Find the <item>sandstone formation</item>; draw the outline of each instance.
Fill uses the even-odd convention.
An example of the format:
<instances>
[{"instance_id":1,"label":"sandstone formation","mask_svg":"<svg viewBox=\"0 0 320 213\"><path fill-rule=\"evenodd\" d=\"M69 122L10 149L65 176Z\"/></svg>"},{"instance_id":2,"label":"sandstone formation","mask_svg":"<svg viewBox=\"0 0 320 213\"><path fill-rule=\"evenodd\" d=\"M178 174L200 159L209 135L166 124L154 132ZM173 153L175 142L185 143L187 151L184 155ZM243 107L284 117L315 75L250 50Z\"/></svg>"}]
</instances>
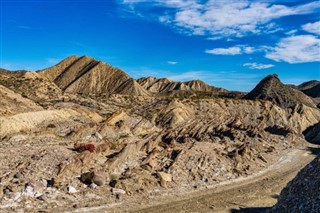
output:
<instances>
[{"instance_id":1,"label":"sandstone formation","mask_svg":"<svg viewBox=\"0 0 320 213\"><path fill-rule=\"evenodd\" d=\"M165 193L169 190L184 190L189 191L195 188L211 186L221 182L251 175L261 171L273 164L284 154L297 147L305 148L308 141L315 143L319 138L320 111L305 94L281 83L277 76L270 76L265 79L244 99L235 98L243 95L210 86L201 81L175 82L167 79L143 78L136 81L121 70L92 58L72 56L52 67L38 72L19 71L15 72L0 70L0 141L0 154L3 159L0 163L0 211L19 211L24 208L33 211L72 211L76 208L99 205L103 203L115 203L120 200L143 199Z\"/></svg>"},{"instance_id":2,"label":"sandstone formation","mask_svg":"<svg viewBox=\"0 0 320 213\"><path fill-rule=\"evenodd\" d=\"M229 91L211 86L200 80L194 80L186 82L179 82L170 80L166 78L162 78L158 79L154 77L147 77L145 78L141 78L136 81L145 89L150 92L154 94L165 94L167 95L175 91L179 91L183 94L182 92L185 92L184 96L185 95L191 96L191 94L195 96L197 92L200 92L207 93L207 95L212 94L226 93Z\"/></svg>"},{"instance_id":3,"label":"sandstone formation","mask_svg":"<svg viewBox=\"0 0 320 213\"><path fill-rule=\"evenodd\" d=\"M24 112L41 110L43 108L42 107L36 104L36 103L29 99L23 97L19 94L1 85L0 86L0 100L1 98L0 107L0 115L13 115L15 114Z\"/></svg>"},{"instance_id":4,"label":"sandstone formation","mask_svg":"<svg viewBox=\"0 0 320 213\"><path fill-rule=\"evenodd\" d=\"M315 105L311 99L311 98L304 94L300 91L282 83L281 82L276 74L270 75L265 78L248 94L244 98L253 100L258 99L263 100L267 100L271 101L284 108L288 107L292 107L297 104L301 103L308 106L314 107Z\"/></svg>"},{"instance_id":5,"label":"sandstone formation","mask_svg":"<svg viewBox=\"0 0 320 213\"><path fill-rule=\"evenodd\" d=\"M99 95L103 93L112 94L114 93L130 95L148 95L148 92L143 89L137 82L121 70L112 66L92 58L85 56L82 57L72 56L61 62L57 65L39 72L40 75L45 77L49 80L54 82L59 88L66 92L73 93L78 93L87 95L92 94Z\"/></svg>"}]
</instances>

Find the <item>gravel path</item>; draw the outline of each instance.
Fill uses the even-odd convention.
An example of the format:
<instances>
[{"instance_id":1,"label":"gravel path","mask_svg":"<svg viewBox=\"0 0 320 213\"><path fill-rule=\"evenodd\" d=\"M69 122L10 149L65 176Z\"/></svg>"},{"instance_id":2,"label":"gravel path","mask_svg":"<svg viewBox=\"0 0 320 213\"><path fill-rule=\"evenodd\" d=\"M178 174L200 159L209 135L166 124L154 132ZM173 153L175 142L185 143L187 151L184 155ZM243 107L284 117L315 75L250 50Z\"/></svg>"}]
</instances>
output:
<instances>
[{"instance_id":1,"label":"gravel path","mask_svg":"<svg viewBox=\"0 0 320 213\"><path fill-rule=\"evenodd\" d=\"M196 190L195 192L170 192L168 195L155 197L148 200L138 200L120 204L115 206L103 205L98 207L78 209L77 212L135 212L144 213L157 212L157 213L182 212L186 213L203 212L265 212L275 204L281 191L287 184L291 180L296 176L298 172L315 158L315 156L311 149L295 149L290 151L287 155L280 158L277 163L260 173L246 178L239 178L239 179L223 183L207 189ZM313 145L313 152L320 148Z\"/></svg>"}]
</instances>

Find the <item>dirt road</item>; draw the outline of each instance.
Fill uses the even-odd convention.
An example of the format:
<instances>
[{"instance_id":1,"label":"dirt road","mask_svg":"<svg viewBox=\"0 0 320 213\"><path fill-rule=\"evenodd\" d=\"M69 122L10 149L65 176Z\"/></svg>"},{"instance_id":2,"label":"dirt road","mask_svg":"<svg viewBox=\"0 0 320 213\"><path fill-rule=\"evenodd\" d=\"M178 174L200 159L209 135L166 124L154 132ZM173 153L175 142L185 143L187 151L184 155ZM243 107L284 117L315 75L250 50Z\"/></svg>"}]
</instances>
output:
<instances>
[{"instance_id":1,"label":"dirt road","mask_svg":"<svg viewBox=\"0 0 320 213\"><path fill-rule=\"evenodd\" d=\"M168 195L155 197L148 200L139 200L135 202L127 202L112 206L110 205L104 205L97 207L78 209L77 212L130 212L149 213L154 212L161 213L182 212L187 213L202 212L263 212L275 203L277 197L284 186L307 164L314 159L315 155L311 153L310 149L296 149L291 151L277 161L277 163L260 173L249 177L226 182L210 188L198 190L193 192L182 192L174 193L170 192ZM312 150L317 150L320 148L313 146Z\"/></svg>"}]
</instances>

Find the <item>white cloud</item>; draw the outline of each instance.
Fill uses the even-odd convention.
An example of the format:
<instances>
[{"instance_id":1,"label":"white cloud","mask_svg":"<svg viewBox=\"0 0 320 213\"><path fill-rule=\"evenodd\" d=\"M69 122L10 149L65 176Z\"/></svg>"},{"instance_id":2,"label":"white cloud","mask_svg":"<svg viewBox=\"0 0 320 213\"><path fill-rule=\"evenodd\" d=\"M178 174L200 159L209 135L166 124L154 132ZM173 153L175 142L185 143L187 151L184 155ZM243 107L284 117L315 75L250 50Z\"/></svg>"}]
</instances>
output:
<instances>
[{"instance_id":1,"label":"white cloud","mask_svg":"<svg viewBox=\"0 0 320 213\"><path fill-rule=\"evenodd\" d=\"M123 3L127 4L146 3L150 4L154 6L158 6L172 8L182 8L199 7L200 5L193 0L123 0Z\"/></svg>"},{"instance_id":2,"label":"white cloud","mask_svg":"<svg viewBox=\"0 0 320 213\"><path fill-rule=\"evenodd\" d=\"M175 65L179 62L173 61L167 61L168 64L173 65Z\"/></svg>"},{"instance_id":3,"label":"white cloud","mask_svg":"<svg viewBox=\"0 0 320 213\"><path fill-rule=\"evenodd\" d=\"M273 64L269 64L253 63L247 63L243 64L243 66L248 67L250 69L260 69L258 70L262 69L266 69L274 67L274 66Z\"/></svg>"},{"instance_id":4,"label":"white cloud","mask_svg":"<svg viewBox=\"0 0 320 213\"><path fill-rule=\"evenodd\" d=\"M160 15L160 21L177 27L195 35L208 35L214 38L217 36L229 36L242 37L248 34L274 33L283 29L271 21L285 16L315 13L317 8L320 8L320 2L316 1L295 6L290 6L267 2L244 0L229 0L227 4L225 1L210 0L206 1L186 0L124 0L124 3L132 5L143 3L151 7L160 7L165 9L165 16Z\"/></svg>"},{"instance_id":5,"label":"white cloud","mask_svg":"<svg viewBox=\"0 0 320 213\"><path fill-rule=\"evenodd\" d=\"M249 54L251 54L255 52L256 51L255 48L248 46L244 47L243 48L244 53Z\"/></svg>"},{"instance_id":6,"label":"white cloud","mask_svg":"<svg viewBox=\"0 0 320 213\"><path fill-rule=\"evenodd\" d=\"M278 62L282 61L287 62L292 64L299 63L312 62L316 62L320 61L320 39L314 36L310 35L300 35L298 36L293 36L286 38L281 39L277 46L267 53L265 57L273 60Z\"/></svg>"},{"instance_id":7,"label":"white cloud","mask_svg":"<svg viewBox=\"0 0 320 213\"><path fill-rule=\"evenodd\" d=\"M320 35L320 21L319 21L312 23L308 23L302 26L302 29L308 32Z\"/></svg>"},{"instance_id":8,"label":"white cloud","mask_svg":"<svg viewBox=\"0 0 320 213\"><path fill-rule=\"evenodd\" d=\"M178 26L191 30L193 32L200 29L212 35L218 34L227 36L232 35L232 36L241 37L249 33L253 33L258 34L264 32L272 33L281 30L273 24L268 24L271 20L286 16L292 15L309 13L319 6L319 4L314 3L293 7L289 7L282 5L270 5L266 3L261 3L255 2L251 3L248 1L232 1L227 4L221 1L209 1L200 9L188 8L184 8L175 14L175 21Z\"/></svg>"},{"instance_id":9,"label":"white cloud","mask_svg":"<svg viewBox=\"0 0 320 213\"><path fill-rule=\"evenodd\" d=\"M297 33L298 31L299 30L294 29L292 30L291 30L285 33L287 35L293 35Z\"/></svg>"},{"instance_id":10,"label":"white cloud","mask_svg":"<svg viewBox=\"0 0 320 213\"><path fill-rule=\"evenodd\" d=\"M209 54L220 55L237 55L242 54L241 48L239 47L232 47L228 48L217 48L209 50L204 51Z\"/></svg>"},{"instance_id":11,"label":"white cloud","mask_svg":"<svg viewBox=\"0 0 320 213\"><path fill-rule=\"evenodd\" d=\"M212 40L212 41L224 39L223 38L222 36L215 36L207 38L207 40Z\"/></svg>"},{"instance_id":12,"label":"white cloud","mask_svg":"<svg viewBox=\"0 0 320 213\"><path fill-rule=\"evenodd\" d=\"M234 55L247 54L251 54L255 52L259 51L259 50L253 47L244 45L237 45L237 46L226 48L215 48L210 50L206 50L205 53L216 55Z\"/></svg>"}]
</instances>

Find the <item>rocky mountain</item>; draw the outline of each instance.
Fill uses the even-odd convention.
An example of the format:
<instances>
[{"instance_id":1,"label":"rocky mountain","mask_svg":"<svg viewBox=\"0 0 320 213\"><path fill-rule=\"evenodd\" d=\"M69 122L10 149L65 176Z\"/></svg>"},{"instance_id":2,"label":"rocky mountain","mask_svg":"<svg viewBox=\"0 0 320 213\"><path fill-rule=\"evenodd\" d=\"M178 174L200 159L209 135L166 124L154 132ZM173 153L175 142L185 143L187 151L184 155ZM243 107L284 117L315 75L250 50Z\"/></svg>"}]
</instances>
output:
<instances>
[{"instance_id":1,"label":"rocky mountain","mask_svg":"<svg viewBox=\"0 0 320 213\"><path fill-rule=\"evenodd\" d=\"M283 85L276 76L270 76L261 82L251 94L254 100L227 98L218 95L230 93L224 90L212 87L201 81L175 82L167 79L143 78L136 81L122 71L92 58L72 56L55 66L38 72L12 72L0 69L0 154L3 158L0 162L0 211L19 211L27 208L24 204L28 203L28 211L73 211L78 208L117 203L124 201L135 201L178 191L190 191L195 188L212 186L228 180L255 174L267 168L292 149L308 147L306 139L312 141L319 139L320 110L311 105L303 93ZM184 94L176 99L172 94Z\"/></svg>"},{"instance_id":2,"label":"rocky mountain","mask_svg":"<svg viewBox=\"0 0 320 213\"><path fill-rule=\"evenodd\" d=\"M280 212L288 213L295 212L320 212L320 192L319 188L320 184L320 156L318 155L312 162L299 172L297 176L291 181L288 184L282 191L278 199L277 204L268 212L275 212L273 213Z\"/></svg>"},{"instance_id":3,"label":"rocky mountain","mask_svg":"<svg viewBox=\"0 0 320 213\"><path fill-rule=\"evenodd\" d=\"M79 56L71 56L62 61L58 64L49 68L38 72L38 74L55 83L62 91L72 93L89 95L88 94L100 95L103 94L115 94L136 95L149 96L148 92L144 89L133 79L123 71L110 65L87 56L77 57Z\"/></svg>"},{"instance_id":4,"label":"rocky mountain","mask_svg":"<svg viewBox=\"0 0 320 213\"><path fill-rule=\"evenodd\" d=\"M0 85L2 85L26 98L30 99L36 102L44 102L49 100L60 99L62 96L62 92L60 88L54 83L35 72L21 71L4 71L0 73Z\"/></svg>"},{"instance_id":5,"label":"rocky mountain","mask_svg":"<svg viewBox=\"0 0 320 213\"><path fill-rule=\"evenodd\" d=\"M163 94L168 93L174 91L179 91L200 92L206 92L219 93L226 92L228 91L220 88L216 88L212 86L210 86L204 82L200 80L194 80L186 82L179 82L170 80L166 78L160 78L160 79L153 77L147 77L145 78L141 78L136 81L145 89L153 93L161 93Z\"/></svg>"},{"instance_id":6,"label":"rocky mountain","mask_svg":"<svg viewBox=\"0 0 320 213\"><path fill-rule=\"evenodd\" d=\"M297 88L301 90L305 94L314 98L320 98L320 81L314 80L312 81L305 82L297 86Z\"/></svg>"},{"instance_id":7,"label":"rocky mountain","mask_svg":"<svg viewBox=\"0 0 320 213\"><path fill-rule=\"evenodd\" d=\"M263 100L268 100L273 102L283 108L292 107L297 104L303 104L311 107L315 107L315 105L311 98L306 95L300 91L282 83L276 74L270 75L265 78L249 93L243 98L248 99L254 100L258 99Z\"/></svg>"}]
</instances>

